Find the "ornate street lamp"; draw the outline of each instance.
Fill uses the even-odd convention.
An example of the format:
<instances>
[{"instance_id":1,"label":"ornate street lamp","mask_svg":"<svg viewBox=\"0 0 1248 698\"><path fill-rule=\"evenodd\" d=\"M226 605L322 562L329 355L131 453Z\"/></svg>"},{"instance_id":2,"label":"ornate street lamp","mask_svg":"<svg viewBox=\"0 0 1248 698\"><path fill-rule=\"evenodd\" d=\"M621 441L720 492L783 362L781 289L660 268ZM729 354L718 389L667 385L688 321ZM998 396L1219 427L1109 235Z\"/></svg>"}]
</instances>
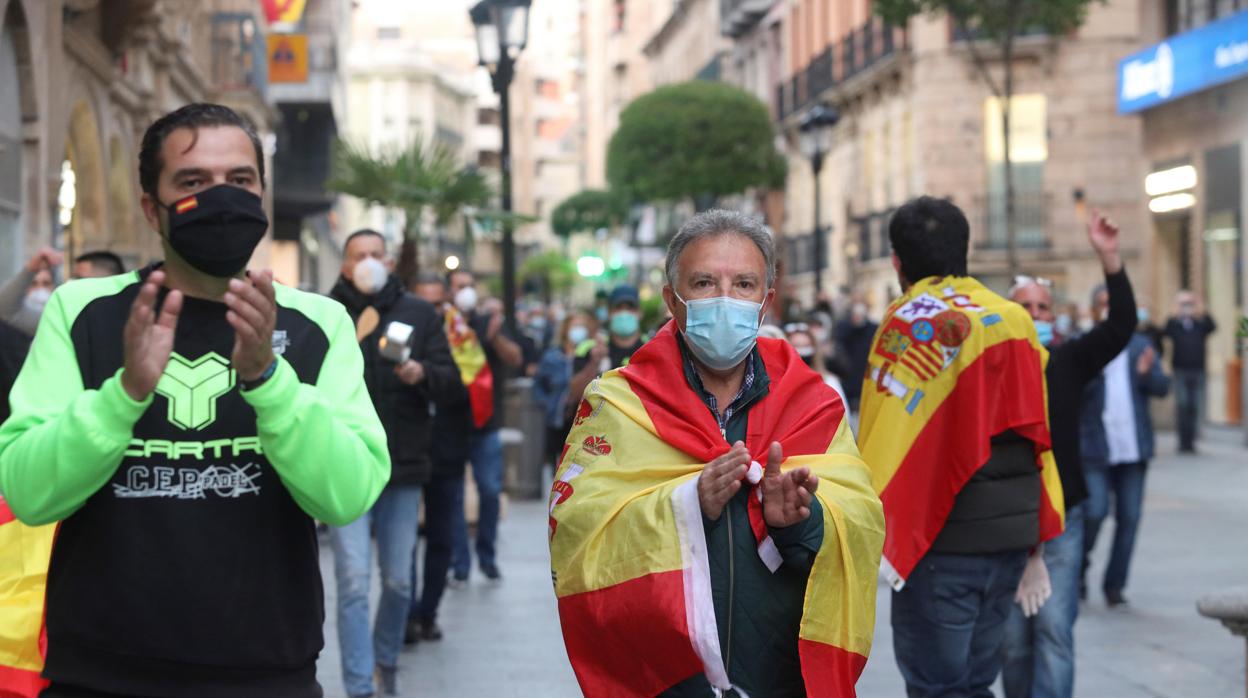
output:
<instances>
[{"instance_id":1,"label":"ornate street lamp","mask_svg":"<svg viewBox=\"0 0 1248 698\"><path fill-rule=\"evenodd\" d=\"M799 138L801 150L810 160L814 177L814 267L816 296L823 292L822 273L824 262L824 239L820 218L820 194L819 179L825 156L831 149L832 129L840 121L840 114L836 109L821 104L817 104L808 111L799 124Z\"/></svg>"},{"instance_id":2,"label":"ornate street lamp","mask_svg":"<svg viewBox=\"0 0 1248 698\"><path fill-rule=\"evenodd\" d=\"M475 27L480 62L491 74L493 87L500 100L500 115L502 139L501 166L501 189L502 209L509 215L512 211L509 86L514 76L515 61L526 46L528 37L528 17L531 0L482 0L470 9L470 16ZM510 335L516 336L515 261L515 246L510 216L504 218L502 233L502 279L505 322Z\"/></svg>"}]
</instances>

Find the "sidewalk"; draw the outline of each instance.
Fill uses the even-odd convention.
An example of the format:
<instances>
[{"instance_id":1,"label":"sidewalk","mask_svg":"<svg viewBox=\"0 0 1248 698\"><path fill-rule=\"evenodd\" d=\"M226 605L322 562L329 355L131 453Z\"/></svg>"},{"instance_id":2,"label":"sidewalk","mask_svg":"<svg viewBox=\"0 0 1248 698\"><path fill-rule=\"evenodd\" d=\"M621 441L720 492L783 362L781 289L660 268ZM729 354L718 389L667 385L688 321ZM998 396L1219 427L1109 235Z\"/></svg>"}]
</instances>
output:
<instances>
[{"instance_id":1,"label":"sidewalk","mask_svg":"<svg viewBox=\"0 0 1248 698\"><path fill-rule=\"evenodd\" d=\"M1113 525L1105 525L1089 578L1093 592L1077 623L1077 696L1200 698L1244 695L1244 644L1219 625L1196 614L1195 600L1206 592L1248 581L1248 453L1239 430L1208 430L1199 457L1176 457L1173 435L1159 437L1159 457L1150 468L1144 515L1127 593L1131 607L1109 612L1097 590ZM554 698L580 695L563 648L549 575L544 506L542 502L512 502L501 532L500 553L505 582L495 588L475 574L468 590L448 590L441 621L447 637L442 642L422 644L404 653L401 662L404 696L546 696ZM878 596L875 647L857 692L865 698L903 696L904 690L892 655L888 591L882 586ZM328 698L343 697L334 624L334 588L331 551L321 550L327 602L326 648L318 668Z\"/></svg>"}]
</instances>

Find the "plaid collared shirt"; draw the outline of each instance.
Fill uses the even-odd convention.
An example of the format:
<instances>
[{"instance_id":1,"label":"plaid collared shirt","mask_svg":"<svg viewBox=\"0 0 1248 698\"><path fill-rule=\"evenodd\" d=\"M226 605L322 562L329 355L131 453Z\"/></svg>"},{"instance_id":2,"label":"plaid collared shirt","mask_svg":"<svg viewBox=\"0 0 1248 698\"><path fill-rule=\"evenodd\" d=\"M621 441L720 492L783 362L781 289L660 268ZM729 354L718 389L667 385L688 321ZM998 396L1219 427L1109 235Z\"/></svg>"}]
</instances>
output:
<instances>
[{"instance_id":1,"label":"plaid collared shirt","mask_svg":"<svg viewBox=\"0 0 1248 698\"><path fill-rule=\"evenodd\" d=\"M755 368L752 354L746 361L746 371L740 388L730 402L729 406L721 413L718 407L717 400L714 395L702 388L703 397L706 402L716 417L721 434L726 432L727 426L736 412L742 408L745 396L753 386L755 379Z\"/></svg>"}]
</instances>

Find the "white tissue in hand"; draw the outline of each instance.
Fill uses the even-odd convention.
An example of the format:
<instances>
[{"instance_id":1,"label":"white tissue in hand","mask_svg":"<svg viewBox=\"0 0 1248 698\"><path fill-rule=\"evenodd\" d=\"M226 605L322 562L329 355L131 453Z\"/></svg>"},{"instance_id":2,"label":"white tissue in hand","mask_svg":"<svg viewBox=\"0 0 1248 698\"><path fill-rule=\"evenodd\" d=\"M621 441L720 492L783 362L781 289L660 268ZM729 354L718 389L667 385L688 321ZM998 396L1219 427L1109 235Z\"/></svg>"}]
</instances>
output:
<instances>
[{"instance_id":1,"label":"white tissue in hand","mask_svg":"<svg viewBox=\"0 0 1248 698\"><path fill-rule=\"evenodd\" d=\"M751 485L756 485L761 481L763 474L763 467L756 461L752 461L747 471L746 476Z\"/></svg>"}]
</instances>

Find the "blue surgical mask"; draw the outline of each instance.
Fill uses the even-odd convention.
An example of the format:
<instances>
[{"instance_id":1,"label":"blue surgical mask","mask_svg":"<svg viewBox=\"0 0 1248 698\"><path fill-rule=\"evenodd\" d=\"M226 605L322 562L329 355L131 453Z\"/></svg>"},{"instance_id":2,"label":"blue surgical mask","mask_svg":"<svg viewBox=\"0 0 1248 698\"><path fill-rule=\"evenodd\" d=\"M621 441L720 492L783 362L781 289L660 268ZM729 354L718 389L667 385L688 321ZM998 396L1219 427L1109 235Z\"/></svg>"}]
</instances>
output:
<instances>
[{"instance_id":1,"label":"blue surgical mask","mask_svg":"<svg viewBox=\"0 0 1248 698\"><path fill-rule=\"evenodd\" d=\"M756 343L762 304L731 298L725 296L687 301L677 296L687 309L686 325L683 334L691 352L708 367L714 370L723 371L736 367L745 359Z\"/></svg>"},{"instance_id":2,"label":"blue surgical mask","mask_svg":"<svg viewBox=\"0 0 1248 698\"><path fill-rule=\"evenodd\" d=\"M616 336L622 338L629 337L635 334L639 331L639 318L637 313L628 311L622 311L616 313L610 317L609 328L611 333Z\"/></svg>"},{"instance_id":3,"label":"blue surgical mask","mask_svg":"<svg viewBox=\"0 0 1248 698\"><path fill-rule=\"evenodd\" d=\"M1144 308L1137 308L1137 317L1139 324L1147 324L1150 319L1150 314L1148 309Z\"/></svg>"},{"instance_id":4,"label":"blue surgical mask","mask_svg":"<svg viewBox=\"0 0 1248 698\"><path fill-rule=\"evenodd\" d=\"M1039 342L1045 347L1049 347L1054 339L1054 327L1051 322L1042 320L1034 320Z\"/></svg>"},{"instance_id":5,"label":"blue surgical mask","mask_svg":"<svg viewBox=\"0 0 1248 698\"><path fill-rule=\"evenodd\" d=\"M574 346L578 346L589 338L589 332L588 328L582 325L577 325L568 329L568 341Z\"/></svg>"},{"instance_id":6,"label":"blue surgical mask","mask_svg":"<svg viewBox=\"0 0 1248 698\"><path fill-rule=\"evenodd\" d=\"M1074 326L1072 316L1064 314L1057 316L1054 329L1059 334L1063 336L1069 336Z\"/></svg>"}]
</instances>

